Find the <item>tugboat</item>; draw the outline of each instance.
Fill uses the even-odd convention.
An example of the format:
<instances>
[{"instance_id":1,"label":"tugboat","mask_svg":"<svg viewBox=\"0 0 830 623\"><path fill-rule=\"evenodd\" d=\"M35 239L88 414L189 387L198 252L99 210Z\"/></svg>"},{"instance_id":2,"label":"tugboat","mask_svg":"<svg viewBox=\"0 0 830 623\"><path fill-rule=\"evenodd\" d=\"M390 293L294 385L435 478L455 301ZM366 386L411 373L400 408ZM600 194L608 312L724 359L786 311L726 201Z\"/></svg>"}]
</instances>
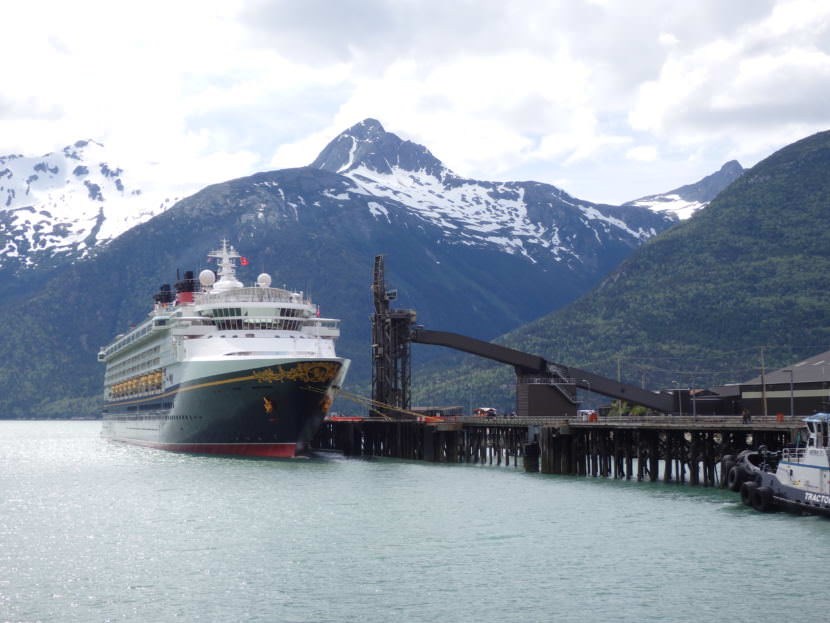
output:
<instances>
[{"instance_id":1,"label":"tugboat","mask_svg":"<svg viewBox=\"0 0 830 623\"><path fill-rule=\"evenodd\" d=\"M807 429L807 441L804 447L786 448L779 452L770 452L763 446L757 450L747 450L740 453L732 463L727 456L723 462L727 475L727 487L740 493L743 503L763 512L778 509L788 510L792 512L830 516L830 413L819 413L804 419Z\"/></svg>"}]
</instances>

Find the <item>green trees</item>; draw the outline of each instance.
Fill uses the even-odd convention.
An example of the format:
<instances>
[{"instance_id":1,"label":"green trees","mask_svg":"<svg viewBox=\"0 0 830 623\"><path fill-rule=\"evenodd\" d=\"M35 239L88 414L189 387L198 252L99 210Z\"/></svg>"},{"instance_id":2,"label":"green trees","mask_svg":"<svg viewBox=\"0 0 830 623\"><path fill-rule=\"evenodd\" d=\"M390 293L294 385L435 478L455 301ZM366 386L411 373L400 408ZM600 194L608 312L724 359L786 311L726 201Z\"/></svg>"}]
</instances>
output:
<instances>
[{"instance_id":1,"label":"green trees","mask_svg":"<svg viewBox=\"0 0 830 623\"><path fill-rule=\"evenodd\" d=\"M646 243L592 291L570 305L507 334L495 341L615 378L618 357L624 380L639 385L644 378L650 388L672 387L673 380L685 386L710 386L749 379L758 373L760 348L765 347L768 369L782 366L830 347L830 132L819 133L784 148L746 172L702 211ZM455 366L459 376L477 379L483 393L512 379L512 372L480 361L455 358L446 366ZM452 387L457 377L433 368L418 375L419 392L440 391Z\"/></svg>"}]
</instances>

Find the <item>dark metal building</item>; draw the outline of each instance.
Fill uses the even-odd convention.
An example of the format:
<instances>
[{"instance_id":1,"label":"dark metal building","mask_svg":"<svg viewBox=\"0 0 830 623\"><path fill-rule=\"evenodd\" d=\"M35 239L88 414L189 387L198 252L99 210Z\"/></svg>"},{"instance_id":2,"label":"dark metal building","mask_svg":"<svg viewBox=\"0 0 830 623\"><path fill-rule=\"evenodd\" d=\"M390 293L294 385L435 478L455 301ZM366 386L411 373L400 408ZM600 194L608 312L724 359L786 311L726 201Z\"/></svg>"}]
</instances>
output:
<instances>
[{"instance_id":1,"label":"dark metal building","mask_svg":"<svg viewBox=\"0 0 830 623\"><path fill-rule=\"evenodd\" d=\"M741 405L753 414L763 414L774 415L780 413L787 415L808 415L818 412L830 412L830 350L801 361L783 368L766 373L763 378L759 376L740 384Z\"/></svg>"}]
</instances>

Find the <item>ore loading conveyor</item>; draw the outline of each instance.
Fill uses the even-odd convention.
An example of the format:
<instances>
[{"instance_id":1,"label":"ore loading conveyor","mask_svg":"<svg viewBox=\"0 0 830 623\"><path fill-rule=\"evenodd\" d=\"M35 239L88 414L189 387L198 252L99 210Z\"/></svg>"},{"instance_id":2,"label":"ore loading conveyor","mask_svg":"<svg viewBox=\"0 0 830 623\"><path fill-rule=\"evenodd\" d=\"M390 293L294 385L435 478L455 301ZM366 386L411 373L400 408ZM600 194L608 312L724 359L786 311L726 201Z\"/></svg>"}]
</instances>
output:
<instances>
[{"instance_id":1,"label":"ore loading conveyor","mask_svg":"<svg viewBox=\"0 0 830 623\"><path fill-rule=\"evenodd\" d=\"M584 370L548 361L542 357L455 333L429 330L415 324L416 312L410 309L392 310L389 303L397 297L396 291L388 289L385 281L383 256L375 256L372 288L374 304L372 319L372 362L373 366L372 401L404 409L410 409L411 361L411 343L443 346L513 366L516 373L517 414L521 417L575 417L578 404L576 392L578 388L645 407L657 412L668 413L675 411L673 395L656 393Z\"/></svg>"}]
</instances>

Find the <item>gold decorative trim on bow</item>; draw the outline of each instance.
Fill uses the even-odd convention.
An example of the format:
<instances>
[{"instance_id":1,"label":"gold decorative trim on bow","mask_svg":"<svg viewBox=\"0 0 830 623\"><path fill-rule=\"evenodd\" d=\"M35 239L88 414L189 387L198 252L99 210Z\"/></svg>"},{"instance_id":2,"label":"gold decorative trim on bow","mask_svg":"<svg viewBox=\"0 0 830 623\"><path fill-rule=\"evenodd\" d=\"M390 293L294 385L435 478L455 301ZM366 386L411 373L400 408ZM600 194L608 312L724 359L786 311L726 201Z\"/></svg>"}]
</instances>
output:
<instances>
[{"instance_id":1,"label":"gold decorative trim on bow","mask_svg":"<svg viewBox=\"0 0 830 623\"><path fill-rule=\"evenodd\" d=\"M315 383L323 383L333 380L340 368L340 364L336 362L306 362L290 366L276 366L276 368L269 368L259 371L252 371L252 375L259 383L271 383L289 381L297 381Z\"/></svg>"}]
</instances>

